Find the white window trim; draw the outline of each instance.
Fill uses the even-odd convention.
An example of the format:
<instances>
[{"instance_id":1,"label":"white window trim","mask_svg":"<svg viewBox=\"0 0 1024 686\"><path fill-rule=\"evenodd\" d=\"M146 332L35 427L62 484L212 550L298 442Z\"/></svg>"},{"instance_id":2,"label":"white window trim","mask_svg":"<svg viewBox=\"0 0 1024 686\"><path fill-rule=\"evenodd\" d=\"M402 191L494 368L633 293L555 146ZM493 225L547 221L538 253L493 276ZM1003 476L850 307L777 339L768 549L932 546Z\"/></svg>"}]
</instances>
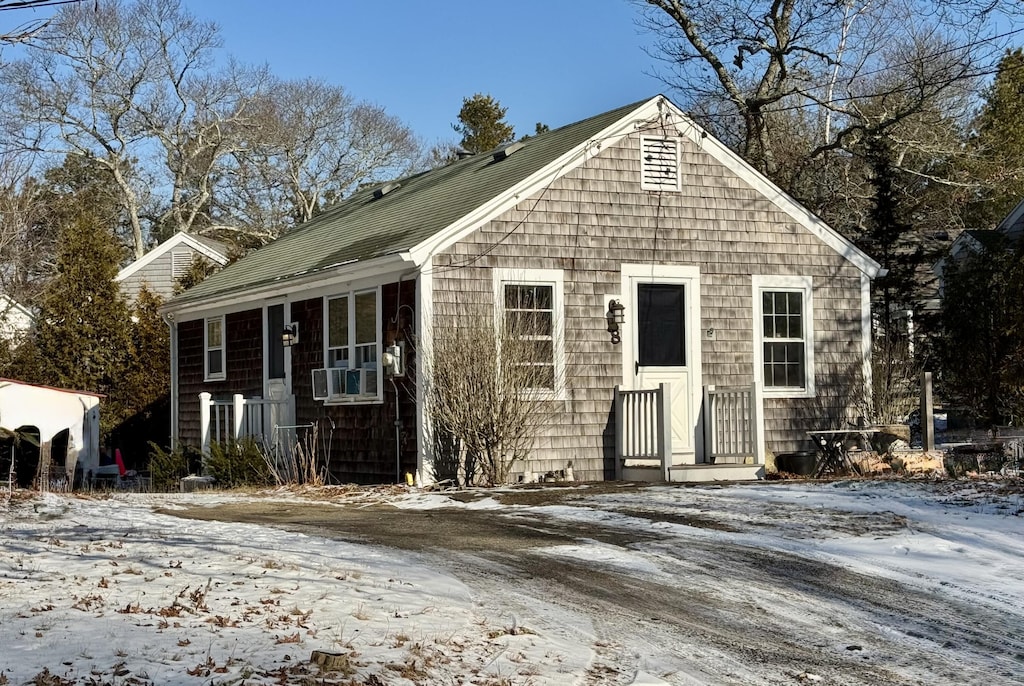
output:
<instances>
[{"instance_id":1,"label":"white window trim","mask_svg":"<svg viewBox=\"0 0 1024 686\"><path fill-rule=\"evenodd\" d=\"M348 297L348 303L349 358L350 362L355 359L355 295L370 293L375 293L375 327L377 370L377 389L374 395L333 398L323 401L323 405L362 405L383 403L383 369L380 363L382 352L382 290L379 286L331 293L322 297L323 307L322 331L323 347L322 351L323 367L330 369L329 347L329 301L337 298Z\"/></svg>"},{"instance_id":2,"label":"white window trim","mask_svg":"<svg viewBox=\"0 0 1024 686\"><path fill-rule=\"evenodd\" d=\"M225 316L207 317L203 319L203 349L204 371L204 381L221 381L226 379L226 344L227 334ZM211 351L208 338L209 334L209 321L220 321L221 339L220 351L221 361L221 371L212 375L209 368L209 354Z\"/></svg>"},{"instance_id":3,"label":"white window trim","mask_svg":"<svg viewBox=\"0 0 1024 686\"><path fill-rule=\"evenodd\" d=\"M765 397L782 398L808 398L815 397L814 330L814 312L812 276L771 276L753 275L752 280L752 299L754 378L762 388ZM769 388L765 385L763 365L764 335L763 327L762 296L763 291L801 292L803 296L804 304L803 330L805 345L804 376L805 388Z\"/></svg>"},{"instance_id":4,"label":"white window trim","mask_svg":"<svg viewBox=\"0 0 1024 686\"><path fill-rule=\"evenodd\" d=\"M640 155L640 173L641 189L650 191L677 192L681 190L681 152L680 139L676 137L654 136L641 136L639 153ZM647 141L669 142L674 144L675 149L676 171L674 185L668 186L661 184L653 184L645 182L646 176L644 172L646 161L644 158L645 145Z\"/></svg>"},{"instance_id":5,"label":"white window trim","mask_svg":"<svg viewBox=\"0 0 1024 686\"><path fill-rule=\"evenodd\" d=\"M526 392L531 399L546 400L565 400L565 369L566 365L564 325L565 314L564 301L564 272L559 269L496 269L493 272L494 315L496 327L501 326L504 319L504 288L505 284L526 285L552 285L553 332L554 390L540 389L532 389Z\"/></svg>"}]
</instances>

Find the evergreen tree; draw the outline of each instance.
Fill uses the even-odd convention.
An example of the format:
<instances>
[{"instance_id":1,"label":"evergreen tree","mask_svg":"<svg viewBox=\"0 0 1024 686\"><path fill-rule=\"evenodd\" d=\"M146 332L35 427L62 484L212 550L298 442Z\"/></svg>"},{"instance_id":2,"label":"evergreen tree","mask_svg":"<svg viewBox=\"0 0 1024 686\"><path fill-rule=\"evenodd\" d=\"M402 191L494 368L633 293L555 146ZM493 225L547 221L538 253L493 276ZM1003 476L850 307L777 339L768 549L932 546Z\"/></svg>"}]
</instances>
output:
<instances>
[{"instance_id":1,"label":"evergreen tree","mask_svg":"<svg viewBox=\"0 0 1024 686\"><path fill-rule=\"evenodd\" d=\"M865 251L888 269L887 274L875 281L874 309L881 323L881 333L888 336L904 334L905 318L896 311L908 309L921 301L916 273L923 265L924 257L920 241L915 239L914 227L904 218L901 201L898 195L899 181L890 142L882 135L873 135L866 140L866 154L872 173L870 178L873 194L869 217L869 229L862 241Z\"/></svg>"},{"instance_id":2,"label":"evergreen tree","mask_svg":"<svg viewBox=\"0 0 1024 686\"><path fill-rule=\"evenodd\" d=\"M471 153L486 152L514 139L514 127L504 121L507 109L491 96L478 93L470 98L464 98L462 107L458 115L459 123L453 125L453 129L463 136L460 145Z\"/></svg>"},{"instance_id":3,"label":"evergreen tree","mask_svg":"<svg viewBox=\"0 0 1024 686\"><path fill-rule=\"evenodd\" d=\"M169 330L158 311L163 300L144 285L131 308L131 318L132 354L126 362L117 394L124 398L124 404L133 411L144 408L168 393L170 377L170 345Z\"/></svg>"},{"instance_id":4,"label":"evergreen tree","mask_svg":"<svg viewBox=\"0 0 1024 686\"><path fill-rule=\"evenodd\" d=\"M981 184L981 190L970 199L964 212L964 225L970 228L993 228L1024 196L1024 49L1019 48L1006 53L1000 62L995 79L985 94L985 101L974 123L974 138L969 142L974 155L966 171L969 176Z\"/></svg>"},{"instance_id":5,"label":"evergreen tree","mask_svg":"<svg viewBox=\"0 0 1024 686\"><path fill-rule=\"evenodd\" d=\"M33 339L34 369L25 369L40 383L104 394L108 397L101 412L101 424L105 432L123 418L133 399L124 397L119 386L127 360L133 355L132 326L129 310L114 279L117 273L121 249L109 232L87 208L80 207L77 217L60 229L56 256L57 274L44 291Z\"/></svg>"},{"instance_id":6,"label":"evergreen tree","mask_svg":"<svg viewBox=\"0 0 1024 686\"><path fill-rule=\"evenodd\" d=\"M1024 249L993 245L983 252L956 259L948 258L943 275L943 292L941 316L943 336L939 339L940 389L944 396L967 407L975 417L990 425L1000 424L1009 419L1020 420L1024 411Z\"/></svg>"},{"instance_id":7,"label":"evergreen tree","mask_svg":"<svg viewBox=\"0 0 1024 686\"><path fill-rule=\"evenodd\" d=\"M217 264L206 259L197 253L193 257L186 272L176 279L174 284L173 291L175 295L179 294L203 281L207 277L215 272L220 268Z\"/></svg>"}]
</instances>

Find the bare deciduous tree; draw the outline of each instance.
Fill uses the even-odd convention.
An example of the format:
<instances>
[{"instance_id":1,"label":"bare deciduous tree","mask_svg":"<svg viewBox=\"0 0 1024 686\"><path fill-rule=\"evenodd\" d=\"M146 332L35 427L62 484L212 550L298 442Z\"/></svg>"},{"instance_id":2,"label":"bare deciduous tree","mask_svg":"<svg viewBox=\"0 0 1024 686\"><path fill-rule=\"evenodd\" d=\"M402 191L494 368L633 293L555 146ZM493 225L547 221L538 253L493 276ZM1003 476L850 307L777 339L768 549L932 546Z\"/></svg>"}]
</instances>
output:
<instances>
[{"instance_id":1,"label":"bare deciduous tree","mask_svg":"<svg viewBox=\"0 0 1024 686\"><path fill-rule=\"evenodd\" d=\"M727 117L710 123L716 132L731 120L738 124L739 148L748 160L774 179L779 169L775 113L798 109L814 113L815 135L805 157L814 158L846 147L867 127L880 132L927 108L967 80L977 78L1000 50L996 15L1022 12L1018 5L1000 0L726 0L714 4L689 0L644 0L644 25L659 37L655 49L668 68L661 78L693 100L719 103L702 109ZM860 103L874 102L873 113L864 112Z\"/></svg>"},{"instance_id":2,"label":"bare deciduous tree","mask_svg":"<svg viewBox=\"0 0 1024 686\"><path fill-rule=\"evenodd\" d=\"M48 23L47 18L36 18L21 24L12 29L0 34L0 44L6 43L10 44L17 43L22 43L30 40L38 34ZM0 12L29 9L37 9L45 7L72 4L82 1L80 0L0 0Z\"/></svg>"},{"instance_id":3,"label":"bare deciduous tree","mask_svg":"<svg viewBox=\"0 0 1024 686\"><path fill-rule=\"evenodd\" d=\"M356 100L341 87L312 79L277 81L265 90L255 110L252 133L245 146L234 153L235 167L226 181L227 201L242 223L267 229L269 238L294 223L303 222L363 184L402 176L414 168L420 155L420 146L410 129L378 106Z\"/></svg>"},{"instance_id":4,"label":"bare deciduous tree","mask_svg":"<svg viewBox=\"0 0 1024 686\"><path fill-rule=\"evenodd\" d=\"M218 41L216 25L196 19L182 9L178 0L155 0L149 3L125 4L115 1L65 7L28 48L28 57L5 67L8 85L4 98L9 130L23 149L62 155L71 154L94 158L108 170L121 192L121 201L131 229L131 245L137 258L145 253L143 214L150 190L167 182L160 169L143 163L152 153L153 126L165 124L146 116L159 111L169 92L180 93L185 84L207 64Z\"/></svg>"}]
</instances>

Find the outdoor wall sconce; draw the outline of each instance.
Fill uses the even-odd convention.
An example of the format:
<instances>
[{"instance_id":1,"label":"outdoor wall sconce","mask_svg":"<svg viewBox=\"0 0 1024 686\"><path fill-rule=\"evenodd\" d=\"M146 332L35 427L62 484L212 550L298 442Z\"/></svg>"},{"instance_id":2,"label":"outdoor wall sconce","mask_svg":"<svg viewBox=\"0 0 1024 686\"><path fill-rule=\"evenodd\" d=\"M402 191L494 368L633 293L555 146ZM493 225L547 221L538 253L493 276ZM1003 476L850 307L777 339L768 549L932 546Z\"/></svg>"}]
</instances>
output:
<instances>
[{"instance_id":1,"label":"outdoor wall sconce","mask_svg":"<svg viewBox=\"0 0 1024 686\"><path fill-rule=\"evenodd\" d=\"M298 325L294 321L293 323L286 325L282 333L282 343L284 347L290 347L294 345L298 342Z\"/></svg>"},{"instance_id":2,"label":"outdoor wall sconce","mask_svg":"<svg viewBox=\"0 0 1024 686\"><path fill-rule=\"evenodd\" d=\"M609 303L606 315L607 323L607 330L610 334L612 344L618 344L621 340L620 328L624 321L624 314L625 306L618 300L613 298Z\"/></svg>"}]
</instances>

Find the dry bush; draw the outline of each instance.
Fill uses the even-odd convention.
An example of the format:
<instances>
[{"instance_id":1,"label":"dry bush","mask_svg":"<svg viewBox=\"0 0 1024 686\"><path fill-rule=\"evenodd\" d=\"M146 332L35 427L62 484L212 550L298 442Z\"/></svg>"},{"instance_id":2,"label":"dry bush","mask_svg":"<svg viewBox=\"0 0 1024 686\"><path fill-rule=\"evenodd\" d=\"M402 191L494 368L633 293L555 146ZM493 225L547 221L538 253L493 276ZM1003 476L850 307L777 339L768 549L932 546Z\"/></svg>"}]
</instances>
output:
<instances>
[{"instance_id":1,"label":"dry bush","mask_svg":"<svg viewBox=\"0 0 1024 686\"><path fill-rule=\"evenodd\" d=\"M908 416L919 404L919 391L918 386L921 370L921 363L912 353L907 339L897 336L876 336L874 343L872 361L872 391L869 416L875 424L901 424L906 422Z\"/></svg>"},{"instance_id":2,"label":"dry bush","mask_svg":"<svg viewBox=\"0 0 1024 686\"><path fill-rule=\"evenodd\" d=\"M435 329L429 357L429 384L427 406L432 430L435 476L438 480L455 479L463 484L497 485L507 483L515 465L525 460L552 413L550 397L561 384L563 372L552 362L552 349L557 350L558 327L549 319L540 322L535 313L516 312L519 317L497 322L488 317L460 318L456 326Z\"/></svg>"}]
</instances>

